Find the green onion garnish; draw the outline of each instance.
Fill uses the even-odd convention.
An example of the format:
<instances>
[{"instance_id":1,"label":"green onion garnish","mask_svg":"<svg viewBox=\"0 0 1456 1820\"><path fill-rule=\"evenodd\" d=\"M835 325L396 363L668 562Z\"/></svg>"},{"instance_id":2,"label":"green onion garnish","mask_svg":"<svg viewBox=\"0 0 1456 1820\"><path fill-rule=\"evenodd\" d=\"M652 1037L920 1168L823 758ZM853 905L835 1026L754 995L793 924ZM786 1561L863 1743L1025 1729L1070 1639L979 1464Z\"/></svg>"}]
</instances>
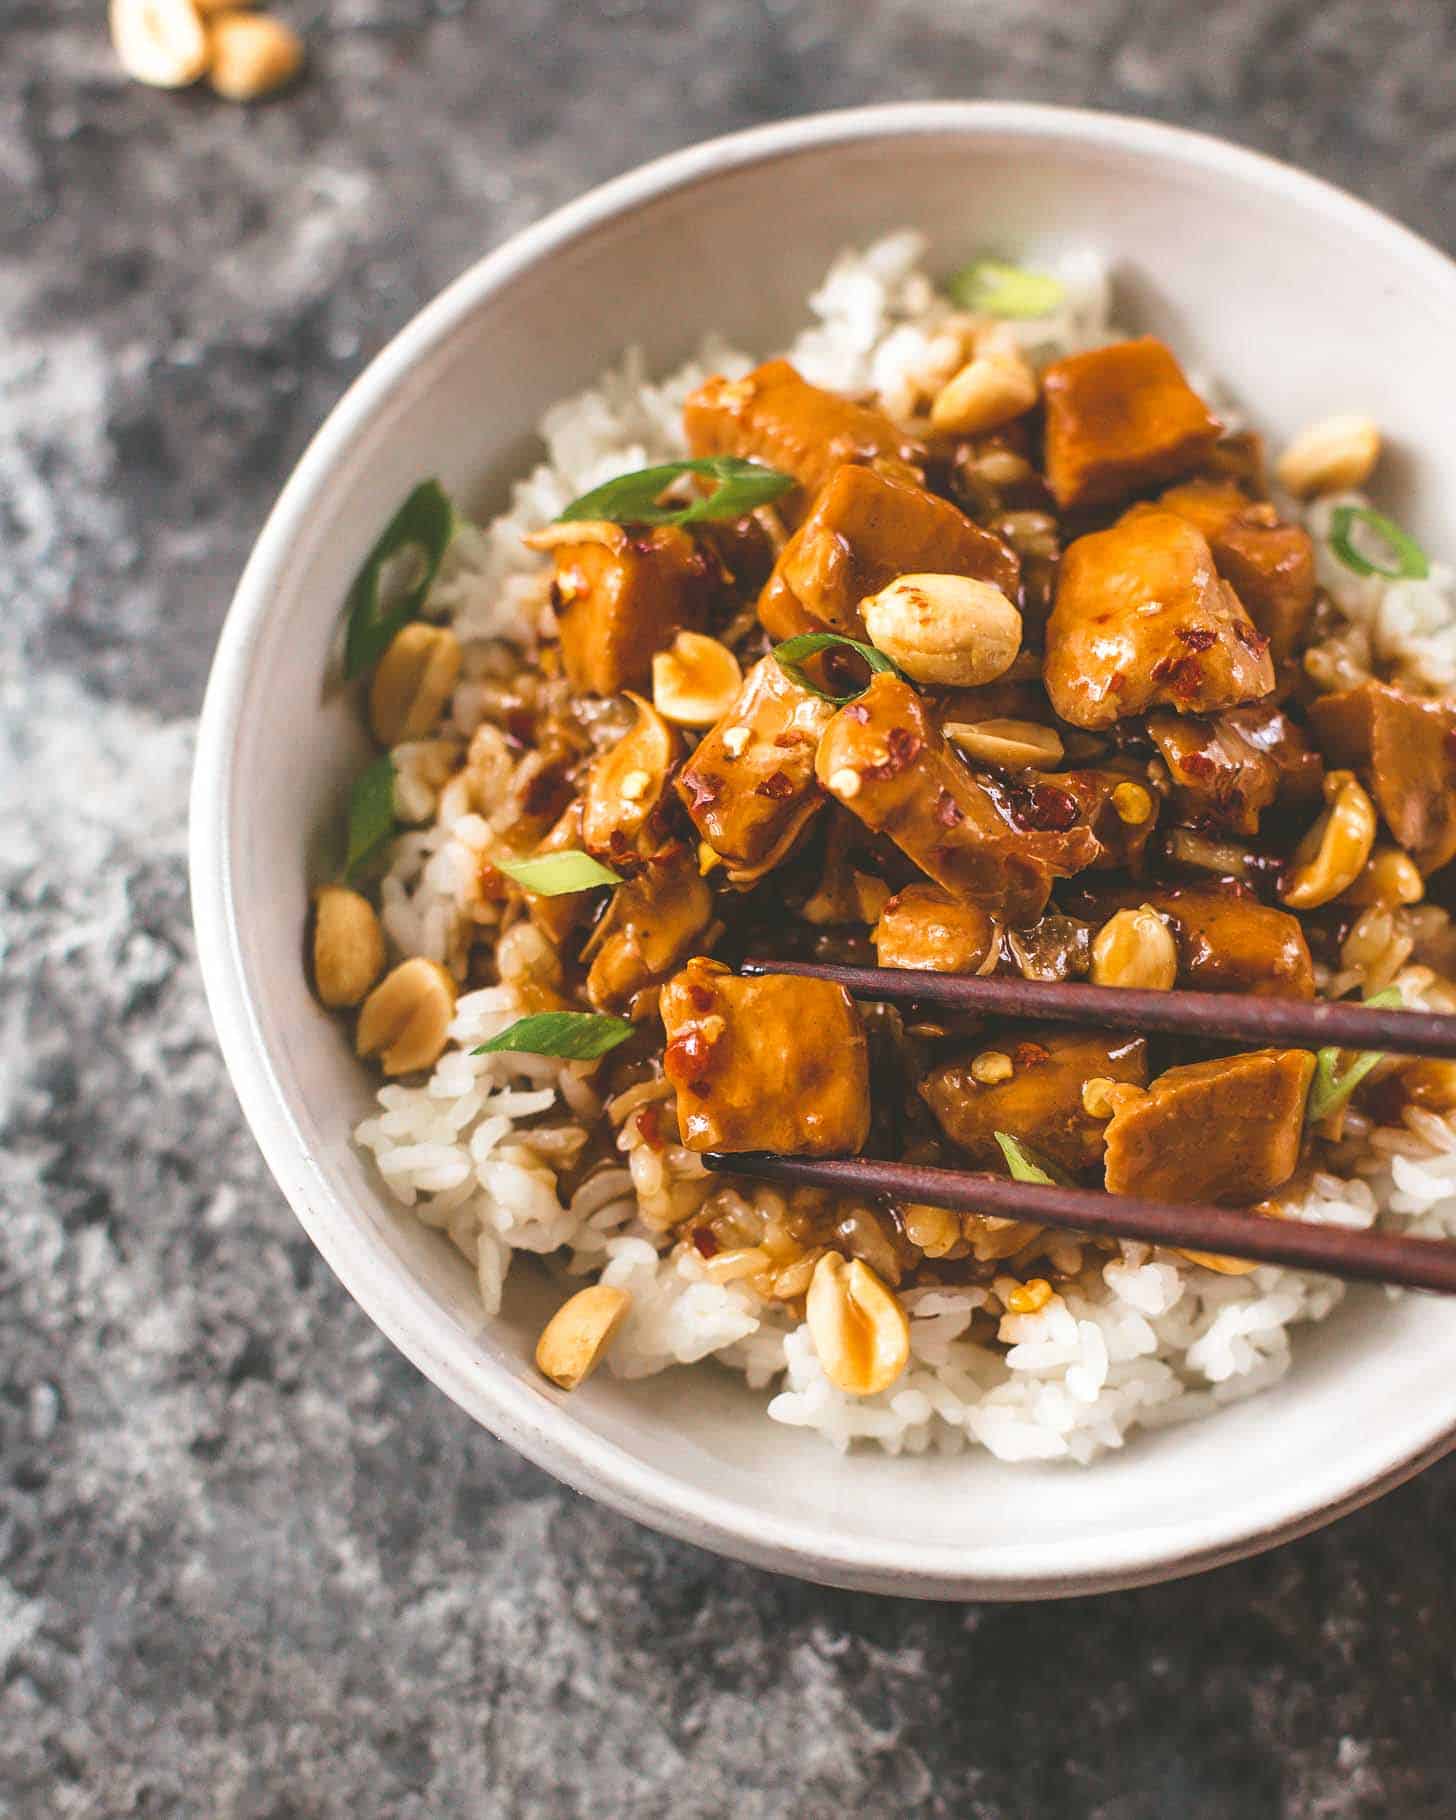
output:
<instances>
[{"instance_id":1,"label":"green onion garnish","mask_svg":"<svg viewBox=\"0 0 1456 1820\"><path fill-rule=\"evenodd\" d=\"M1030 1148L1008 1133L999 1130L993 1133L1013 1178L1018 1181L1046 1185L1074 1186L1072 1179L1053 1162Z\"/></svg>"},{"instance_id":2,"label":"green onion garnish","mask_svg":"<svg viewBox=\"0 0 1456 1820\"><path fill-rule=\"evenodd\" d=\"M395 834L397 827L394 805L395 768L389 754L385 753L372 762L355 780L350 796L346 856L343 874L350 879L377 857L384 844Z\"/></svg>"},{"instance_id":3,"label":"green onion garnish","mask_svg":"<svg viewBox=\"0 0 1456 1820\"><path fill-rule=\"evenodd\" d=\"M802 667L804 660L826 650L843 649L852 652L864 661L871 673L895 673L896 667L887 656L871 645L833 633L809 633L793 637L773 647L771 654L785 674L793 681L824 699L839 705L855 700L868 686L868 682L847 694L837 695L812 680Z\"/></svg>"},{"instance_id":4,"label":"green onion garnish","mask_svg":"<svg viewBox=\"0 0 1456 1820\"><path fill-rule=\"evenodd\" d=\"M1316 1125L1341 1108L1362 1082L1385 1057L1385 1051L1358 1051L1343 1072L1339 1068L1341 1049L1332 1046L1319 1049L1306 1108L1306 1123ZM1400 989L1391 987L1364 1001L1370 1008L1395 1008L1405 1004Z\"/></svg>"},{"instance_id":5,"label":"green onion garnish","mask_svg":"<svg viewBox=\"0 0 1456 1820\"><path fill-rule=\"evenodd\" d=\"M1335 509L1332 516L1329 541L1332 552L1345 567L1362 576L1378 575L1390 579L1427 579L1430 569L1429 560L1421 547L1393 521L1370 508L1343 505ZM1365 525L1382 540L1395 559L1395 567L1387 568L1371 560L1355 548L1351 531L1357 525Z\"/></svg>"},{"instance_id":6,"label":"green onion garnish","mask_svg":"<svg viewBox=\"0 0 1456 1820\"><path fill-rule=\"evenodd\" d=\"M1050 276L1029 271L1015 265L990 259L974 261L949 280L948 290L954 301L968 311L1005 318L1028 319L1050 316L1059 308L1066 292L1061 282Z\"/></svg>"},{"instance_id":7,"label":"green onion garnish","mask_svg":"<svg viewBox=\"0 0 1456 1820\"><path fill-rule=\"evenodd\" d=\"M585 852L570 849L515 861L496 861L497 869L523 888L537 895L548 896L572 894L604 885L616 885L623 882L620 875Z\"/></svg>"},{"instance_id":8,"label":"green onion garnish","mask_svg":"<svg viewBox=\"0 0 1456 1820\"><path fill-rule=\"evenodd\" d=\"M603 520L630 525L678 525L739 518L776 499L796 485L794 478L770 467L731 456L713 456L660 464L616 477L576 499L560 514L558 522ZM710 494L698 496L685 505L661 504L661 494L685 473L711 476L718 484Z\"/></svg>"},{"instance_id":9,"label":"green onion garnish","mask_svg":"<svg viewBox=\"0 0 1456 1820\"><path fill-rule=\"evenodd\" d=\"M344 661L345 675L352 679L371 667L383 654L400 628L419 614L459 522L452 503L436 479L421 482L403 503L366 559L348 594Z\"/></svg>"},{"instance_id":10,"label":"green onion garnish","mask_svg":"<svg viewBox=\"0 0 1456 1820\"><path fill-rule=\"evenodd\" d=\"M471 1052L476 1055L506 1052L524 1053L575 1060L592 1060L604 1055L632 1034L634 1026L626 1020L611 1016L572 1012L547 1012L525 1016Z\"/></svg>"}]
</instances>

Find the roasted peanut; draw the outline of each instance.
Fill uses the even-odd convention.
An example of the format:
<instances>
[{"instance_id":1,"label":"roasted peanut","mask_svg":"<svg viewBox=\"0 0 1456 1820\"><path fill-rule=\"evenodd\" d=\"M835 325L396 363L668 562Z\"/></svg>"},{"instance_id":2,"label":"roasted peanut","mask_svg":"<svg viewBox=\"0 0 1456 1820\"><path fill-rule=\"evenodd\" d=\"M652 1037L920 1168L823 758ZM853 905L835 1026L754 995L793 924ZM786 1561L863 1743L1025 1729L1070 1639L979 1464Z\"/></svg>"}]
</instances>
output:
<instances>
[{"instance_id":1,"label":"roasted peanut","mask_svg":"<svg viewBox=\"0 0 1456 1820\"><path fill-rule=\"evenodd\" d=\"M1374 848L1361 873L1343 894L1343 902L1361 906L1409 906L1420 902L1425 894L1424 881L1418 867L1405 851L1393 845L1381 845Z\"/></svg>"},{"instance_id":2,"label":"roasted peanut","mask_svg":"<svg viewBox=\"0 0 1456 1820\"><path fill-rule=\"evenodd\" d=\"M1370 477L1381 451L1381 435L1374 421L1361 415L1349 414L1331 417L1308 426L1292 440L1275 466L1279 482L1290 492L1300 497L1358 488Z\"/></svg>"},{"instance_id":3,"label":"roasted peanut","mask_svg":"<svg viewBox=\"0 0 1456 1820\"><path fill-rule=\"evenodd\" d=\"M994 584L964 576L937 574L906 574L860 603L871 641L915 681L973 687L997 679L1013 664L1020 647L1022 627L1020 612Z\"/></svg>"},{"instance_id":4,"label":"roasted peanut","mask_svg":"<svg viewBox=\"0 0 1456 1820\"><path fill-rule=\"evenodd\" d=\"M419 740L433 732L459 677L463 658L457 637L447 628L415 621L402 628L385 651L375 671L369 694L369 719L374 736L381 745L389 748L405 740Z\"/></svg>"},{"instance_id":5,"label":"roasted peanut","mask_svg":"<svg viewBox=\"0 0 1456 1820\"><path fill-rule=\"evenodd\" d=\"M384 970L385 944L379 921L371 905L361 894L342 886L326 886L316 893L313 950L315 984L321 1003L333 1009L359 1005Z\"/></svg>"},{"instance_id":6,"label":"roasted peanut","mask_svg":"<svg viewBox=\"0 0 1456 1820\"><path fill-rule=\"evenodd\" d=\"M1084 1111L1091 1117L1100 1119L1109 1118L1123 1106L1145 1095L1146 1090L1132 1083L1115 1081L1107 1077L1092 1077L1083 1082L1080 1098Z\"/></svg>"},{"instance_id":7,"label":"roasted peanut","mask_svg":"<svg viewBox=\"0 0 1456 1820\"><path fill-rule=\"evenodd\" d=\"M356 1033L356 1051L362 1058L377 1055L385 1072L394 1076L431 1067L445 1049L455 1006L455 985L445 969L429 959L414 957L394 968L366 998L360 1011Z\"/></svg>"},{"instance_id":8,"label":"roasted peanut","mask_svg":"<svg viewBox=\"0 0 1456 1820\"><path fill-rule=\"evenodd\" d=\"M238 10L219 13L210 20L208 37L211 62L208 74L210 85L223 98L240 102L256 101L279 90L294 78L303 64L304 50L302 40L288 25L269 15Z\"/></svg>"},{"instance_id":9,"label":"roasted peanut","mask_svg":"<svg viewBox=\"0 0 1456 1820\"><path fill-rule=\"evenodd\" d=\"M209 59L207 35L192 0L111 0L109 20L112 43L126 75L153 87L178 88L192 84L207 71Z\"/></svg>"},{"instance_id":10,"label":"roasted peanut","mask_svg":"<svg viewBox=\"0 0 1456 1820\"><path fill-rule=\"evenodd\" d=\"M1035 722L1008 718L994 718L974 723L947 722L943 729L947 737L972 760L1008 770L1018 770L1030 768L1049 769L1060 763L1064 756L1064 744L1055 729Z\"/></svg>"},{"instance_id":11,"label":"roasted peanut","mask_svg":"<svg viewBox=\"0 0 1456 1820\"><path fill-rule=\"evenodd\" d=\"M1154 809L1153 797L1146 788L1132 781L1125 781L1114 786L1110 799L1114 810L1120 820L1129 825L1140 826L1150 818Z\"/></svg>"},{"instance_id":12,"label":"roasted peanut","mask_svg":"<svg viewBox=\"0 0 1456 1820\"><path fill-rule=\"evenodd\" d=\"M995 429L1024 414L1037 403L1038 385L1034 372L1013 342L990 345L983 343L979 351L937 394L931 408L931 427L947 433L972 435Z\"/></svg>"},{"instance_id":13,"label":"roasted peanut","mask_svg":"<svg viewBox=\"0 0 1456 1820\"><path fill-rule=\"evenodd\" d=\"M656 653L652 660L652 689L654 705L665 720L686 727L711 727L730 709L742 686L742 670L733 652L717 639L695 632L679 631L669 649Z\"/></svg>"},{"instance_id":14,"label":"roasted peanut","mask_svg":"<svg viewBox=\"0 0 1456 1820\"><path fill-rule=\"evenodd\" d=\"M539 1371L562 1389L573 1390L590 1376L632 1305L629 1292L617 1286L598 1282L577 1292L560 1307L540 1334L534 1357Z\"/></svg>"},{"instance_id":15,"label":"roasted peanut","mask_svg":"<svg viewBox=\"0 0 1456 1820\"><path fill-rule=\"evenodd\" d=\"M928 1258L942 1258L960 1243L962 1235L959 1215L943 1208L922 1204L907 1204L901 1207L901 1218L906 1238Z\"/></svg>"},{"instance_id":16,"label":"roasted peanut","mask_svg":"<svg viewBox=\"0 0 1456 1820\"><path fill-rule=\"evenodd\" d=\"M827 1252L819 1259L807 1292L806 1318L820 1363L831 1383L852 1396L871 1396L889 1387L903 1372L910 1356L908 1320L897 1298L873 1271L859 1259L847 1260L837 1252Z\"/></svg>"},{"instance_id":17,"label":"roasted peanut","mask_svg":"<svg viewBox=\"0 0 1456 1820\"><path fill-rule=\"evenodd\" d=\"M1147 904L1137 908L1118 911L1099 929L1092 942L1091 977L1093 984L1151 990L1169 990L1174 984L1177 972L1177 949L1172 935L1161 917Z\"/></svg>"},{"instance_id":18,"label":"roasted peanut","mask_svg":"<svg viewBox=\"0 0 1456 1820\"><path fill-rule=\"evenodd\" d=\"M1014 1072L1014 1064L1011 1056L1003 1051L987 1050L975 1056L970 1066L971 1077L980 1085L995 1085L1010 1079Z\"/></svg>"},{"instance_id":19,"label":"roasted peanut","mask_svg":"<svg viewBox=\"0 0 1456 1820\"><path fill-rule=\"evenodd\" d=\"M1292 867L1279 888L1282 901L1295 910L1312 909L1333 900L1358 880L1371 854L1377 828L1376 812L1370 798L1350 771L1332 771L1325 778L1326 809L1302 839L1294 853Z\"/></svg>"}]
</instances>

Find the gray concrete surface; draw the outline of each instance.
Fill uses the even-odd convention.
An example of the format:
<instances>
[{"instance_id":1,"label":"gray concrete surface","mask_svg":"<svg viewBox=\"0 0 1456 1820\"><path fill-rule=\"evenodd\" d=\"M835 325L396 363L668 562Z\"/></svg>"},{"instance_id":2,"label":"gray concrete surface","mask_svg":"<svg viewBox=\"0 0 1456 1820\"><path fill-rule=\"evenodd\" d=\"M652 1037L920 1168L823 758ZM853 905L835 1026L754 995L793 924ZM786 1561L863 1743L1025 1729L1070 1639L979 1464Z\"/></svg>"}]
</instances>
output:
<instances>
[{"instance_id":1,"label":"gray concrete surface","mask_svg":"<svg viewBox=\"0 0 1456 1820\"><path fill-rule=\"evenodd\" d=\"M312 0L287 9L310 36L312 73L290 98L253 111L127 85L110 58L99 0L0 0L0 621L4 907L0 1079L0 1815L422 1820L426 1816L972 1816L979 1820L1436 1820L1455 1811L1451 1576L1456 1560L1456 1464L1277 1555L1179 1586L1041 1609L927 1607L826 1592L718 1562L581 1502L472 1426L388 1349L315 1257L260 1165L213 1047L193 954L184 882L184 794L194 712L231 586L272 496L315 424L355 372L428 295L483 249L554 204L652 153L766 117L877 98L981 94L1095 103L1206 127L1314 167L1449 244L1456 154L1456 12L1442 0L1241 0L1195 8L1170 0L675 0Z\"/></svg>"}]
</instances>

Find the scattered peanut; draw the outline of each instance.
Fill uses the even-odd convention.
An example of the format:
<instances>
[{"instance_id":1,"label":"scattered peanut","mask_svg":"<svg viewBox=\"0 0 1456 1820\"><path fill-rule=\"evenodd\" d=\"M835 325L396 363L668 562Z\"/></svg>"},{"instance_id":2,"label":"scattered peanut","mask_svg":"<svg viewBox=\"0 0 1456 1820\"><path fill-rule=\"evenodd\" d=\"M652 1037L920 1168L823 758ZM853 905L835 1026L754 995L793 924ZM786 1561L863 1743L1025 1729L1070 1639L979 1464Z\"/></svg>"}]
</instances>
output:
<instances>
[{"instance_id":1,"label":"scattered peanut","mask_svg":"<svg viewBox=\"0 0 1456 1820\"><path fill-rule=\"evenodd\" d=\"M1147 822L1153 813L1154 805L1152 794L1143 786L1131 781L1127 781L1114 786L1111 795L1111 801L1114 811L1125 824L1139 826Z\"/></svg>"},{"instance_id":2,"label":"scattered peanut","mask_svg":"<svg viewBox=\"0 0 1456 1820\"><path fill-rule=\"evenodd\" d=\"M1018 770L1030 768L1049 769L1060 763L1064 756L1064 744L1055 729L1035 722L1008 718L994 718L974 723L946 722L944 731L957 747L973 760L1008 770Z\"/></svg>"},{"instance_id":3,"label":"scattered peanut","mask_svg":"<svg viewBox=\"0 0 1456 1820\"><path fill-rule=\"evenodd\" d=\"M962 1240L960 1217L950 1210L923 1204L906 1204L901 1209L901 1218L906 1238L929 1258L943 1257Z\"/></svg>"},{"instance_id":4,"label":"scattered peanut","mask_svg":"<svg viewBox=\"0 0 1456 1820\"><path fill-rule=\"evenodd\" d=\"M539 1371L562 1389L573 1390L590 1376L630 1308L631 1298L626 1289L598 1282L573 1294L549 1321L539 1337L534 1358Z\"/></svg>"},{"instance_id":5,"label":"scattered peanut","mask_svg":"<svg viewBox=\"0 0 1456 1820\"><path fill-rule=\"evenodd\" d=\"M806 1318L820 1363L831 1383L852 1396L871 1396L887 1388L902 1374L909 1357L909 1324L899 1301L875 1273L859 1259L848 1261L836 1251L820 1257L807 1291Z\"/></svg>"},{"instance_id":6,"label":"scattered peanut","mask_svg":"<svg viewBox=\"0 0 1456 1820\"><path fill-rule=\"evenodd\" d=\"M940 390L931 407L931 427L952 434L975 434L995 429L1031 410L1038 400L1038 384L1034 372L1014 344L983 348Z\"/></svg>"},{"instance_id":7,"label":"scattered peanut","mask_svg":"<svg viewBox=\"0 0 1456 1820\"><path fill-rule=\"evenodd\" d=\"M1014 1064L1010 1055L1004 1052L988 1050L977 1055L972 1061L970 1069L973 1080L982 1085L994 1085L1010 1079L1014 1073Z\"/></svg>"},{"instance_id":8,"label":"scattered peanut","mask_svg":"<svg viewBox=\"0 0 1456 1820\"><path fill-rule=\"evenodd\" d=\"M1369 796L1350 771L1330 771L1325 780L1326 809L1296 847L1291 868L1279 889L1282 901L1296 910L1313 909L1332 900L1353 885L1360 876L1372 852L1377 826L1376 812Z\"/></svg>"},{"instance_id":9,"label":"scattered peanut","mask_svg":"<svg viewBox=\"0 0 1456 1820\"><path fill-rule=\"evenodd\" d=\"M1349 413L1325 419L1306 427L1288 445L1275 467L1279 482L1290 492L1300 497L1358 488L1370 477L1381 451L1381 433L1372 419Z\"/></svg>"},{"instance_id":10,"label":"scattered peanut","mask_svg":"<svg viewBox=\"0 0 1456 1820\"><path fill-rule=\"evenodd\" d=\"M1083 1083L1080 1096L1084 1111L1092 1118L1109 1119L1126 1104L1144 1097L1146 1090L1132 1083L1115 1081L1107 1077L1091 1077Z\"/></svg>"},{"instance_id":11,"label":"scattered peanut","mask_svg":"<svg viewBox=\"0 0 1456 1820\"><path fill-rule=\"evenodd\" d=\"M109 21L113 46L126 75L149 86L178 89L197 81L208 69L209 51L206 33L192 0L110 0Z\"/></svg>"},{"instance_id":12,"label":"scattered peanut","mask_svg":"<svg viewBox=\"0 0 1456 1820\"><path fill-rule=\"evenodd\" d=\"M1054 1292L1050 1283L1044 1277L1031 1279L1008 1293L1005 1300L1007 1312L1018 1315L1027 1315L1039 1312L1052 1300Z\"/></svg>"},{"instance_id":13,"label":"scattered peanut","mask_svg":"<svg viewBox=\"0 0 1456 1820\"><path fill-rule=\"evenodd\" d=\"M445 969L432 961L416 956L395 967L366 998L361 1008L356 1033L356 1052L362 1057L378 1055L385 1072L394 1076L431 1067L445 1048L455 1006L455 985Z\"/></svg>"},{"instance_id":14,"label":"scattered peanut","mask_svg":"<svg viewBox=\"0 0 1456 1820\"><path fill-rule=\"evenodd\" d=\"M1425 895L1424 881L1418 868L1406 852L1394 845L1381 845L1374 848L1362 872L1343 894L1343 902L1362 906L1393 906L1418 904Z\"/></svg>"},{"instance_id":15,"label":"scattered peanut","mask_svg":"<svg viewBox=\"0 0 1456 1820\"><path fill-rule=\"evenodd\" d=\"M325 886L316 893L313 950L315 985L321 1002L332 1009L359 1005L384 970L385 944L379 921L370 903L357 892L342 886Z\"/></svg>"},{"instance_id":16,"label":"scattered peanut","mask_svg":"<svg viewBox=\"0 0 1456 1820\"><path fill-rule=\"evenodd\" d=\"M209 37L211 64L208 74L210 85L223 98L240 102L256 101L279 90L294 78L302 66L304 52L302 40L287 24L269 15L242 11L218 13L210 22Z\"/></svg>"},{"instance_id":17,"label":"scattered peanut","mask_svg":"<svg viewBox=\"0 0 1456 1820\"><path fill-rule=\"evenodd\" d=\"M989 582L957 575L907 573L861 603L860 609L872 642L915 681L972 687L995 680L1008 670L1020 650L1022 625L1020 613L1001 591Z\"/></svg>"},{"instance_id":18,"label":"scattered peanut","mask_svg":"<svg viewBox=\"0 0 1456 1820\"><path fill-rule=\"evenodd\" d=\"M447 628L414 621L401 629L380 659L370 689L368 706L371 729L380 744L389 748L404 740L422 739L434 730L460 675L463 654L455 634Z\"/></svg>"},{"instance_id":19,"label":"scattered peanut","mask_svg":"<svg viewBox=\"0 0 1456 1820\"><path fill-rule=\"evenodd\" d=\"M1094 984L1152 990L1171 990L1177 975L1177 949L1172 935L1159 914L1146 904L1136 909L1119 910L1099 929L1092 943L1091 979Z\"/></svg>"},{"instance_id":20,"label":"scattered peanut","mask_svg":"<svg viewBox=\"0 0 1456 1820\"><path fill-rule=\"evenodd\" d=\"M731 707L742 686L742 670L733 652L717 639L698 633L680 630L669 649L656 653L652 660L652 689L654 705L666 720L685 727L712 727Z\"/></svg>"}]
</instances>

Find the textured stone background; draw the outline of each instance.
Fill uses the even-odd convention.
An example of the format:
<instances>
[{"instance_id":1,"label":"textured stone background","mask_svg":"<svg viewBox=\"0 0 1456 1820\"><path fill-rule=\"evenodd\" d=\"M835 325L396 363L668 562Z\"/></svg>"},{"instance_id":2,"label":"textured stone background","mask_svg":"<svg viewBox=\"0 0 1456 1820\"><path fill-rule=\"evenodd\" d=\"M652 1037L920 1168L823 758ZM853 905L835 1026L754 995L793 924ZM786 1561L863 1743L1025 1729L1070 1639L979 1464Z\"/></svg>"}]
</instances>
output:
<instances>
[{"instance_id":1,"label":"textured stone background","mask_svg":"<svg viewBox=\"0 0 1456 1820\"><path fill-rule=\"evenodd\" d=\"M1037 1609L927 1607L821 1591L715 1561L581 1502L473 1427L388 1349L324 1271L261 1168L213 1049L194 962L184 886L184 795L193 717L230 588L271 498L311 430L359 367L426 297L485 247L585 186L661 150L770 116L878 98L983 93L1099 104L1208 127L1315 167L1449 243L1456 15L1448 1L902 0L311 0L292 9L312 41L312 75L292 97L255 111L128 86L111 62L98 0L0 0L0 678L7 757L0 778L5 905L0 1107L0 1815L295 1817L950 1815L992 1820L1436 1820L1455 1811L1451 1575L1456 1563L1456 1461L1316 1539L1183 1586Z\"/></svg>"}]
</instances>

